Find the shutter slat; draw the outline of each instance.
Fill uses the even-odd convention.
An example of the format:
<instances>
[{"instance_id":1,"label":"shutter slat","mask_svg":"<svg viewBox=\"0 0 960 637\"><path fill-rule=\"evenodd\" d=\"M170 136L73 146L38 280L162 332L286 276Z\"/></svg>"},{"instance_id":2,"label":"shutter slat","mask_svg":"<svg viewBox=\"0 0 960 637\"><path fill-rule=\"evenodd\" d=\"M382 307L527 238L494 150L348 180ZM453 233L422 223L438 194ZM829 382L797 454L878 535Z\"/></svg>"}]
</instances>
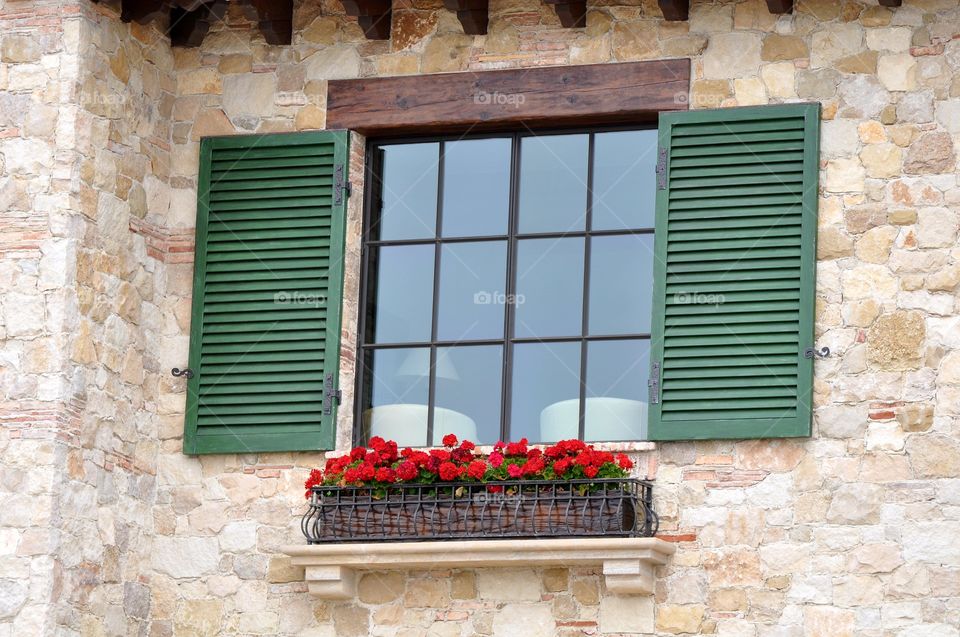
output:
<instances>
[{"instance_id":1,"label":"shutter slat","mask_svg":"<svg viewBox=\"0 0 960 637\"><path fill-rule=\"evenodd\" d=\"M327 380L338 372L345 202L333 203L333 179L345 178L347 141L345 132L319 132L290 135L211 138L202 141L197 230L196 285L194 292L190 361L195 376L189 380L184 449L188 453L239 453L330 449L334 439L335 410L327 401Z\"/></svg>"},{"instance_id":2,"label":"shutter slat","mask_svg":"<svg viewBox=\"0 0 960 637\"><path fill-rule=\"evenodd\" d=\"M667 153L666 187L657 192L655 283L651 360L659 364L659 399L650 406L650 433L653 440L809 436L811 420L812 361L802 355L813 339L813 291L817 194L819 105L783 105L779 106L670 113L661 116L660 143Z\"/></svg>"}]
</instances>

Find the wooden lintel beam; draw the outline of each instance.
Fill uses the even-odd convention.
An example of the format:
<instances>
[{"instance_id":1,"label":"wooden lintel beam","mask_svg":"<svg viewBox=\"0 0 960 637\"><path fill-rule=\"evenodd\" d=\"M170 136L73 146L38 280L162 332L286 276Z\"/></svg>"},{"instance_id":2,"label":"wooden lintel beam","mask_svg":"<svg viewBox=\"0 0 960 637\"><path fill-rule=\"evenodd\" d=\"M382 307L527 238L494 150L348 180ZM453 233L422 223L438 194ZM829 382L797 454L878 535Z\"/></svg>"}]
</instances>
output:
<instances>
[{"instance_id":1,"label":"wooden lintel beam","mask_svg":"<svg viewBox=\"0 0 960 637\"><path fill-rule=\"evenodd\" d=\"M121 21L128 23L133 21L139 24L145 24L165 13L166 3L162 0L122 0L121 5Z\"/></svg>"},{"instance_id":2,"label":"wooden lintel beam","mask_svg":"<svg viewBox=\"0 0 960 637\"><path fill-rule=\"evenodd\" d=\"M666 20L671 21L683 21L688 20L689 14L689 0L658 0L659 6Z\"/></svg>"},{"instance_id":3,"label":"wooden lintel beam","mask_svg":"<svg viewBox=\"0 0 960 637\"><path fill-rule=\"evenodd\" d=\"M444 5L448 10L455 11L466 35L483 35L487 33L489 18L489 0L444 0Z\"/></svg>"},{"instance_id":4,"label":"wooden lintel beam","mask_svg":"<svg viewBox=\"0 0 960 637\"><path fill-rule=\"evenodd\" d=\"M548 4L553 5L560 20L562 26L568 28L580 28L585 27L586 4L586 0L543 0Z\"/></svg>"},{"instance_id":5,"label":"wooden lintel beam","mask_svg":"<svg viewBox=\"0 0 960 637\"><path fill-rule=\"evenodd\" d=\"M327 128L332 129L352 129L367 135L461 132L469 129L498 130L549 123L553 125L581 125L654 122L661 111L687 110L691 62L687 59L669 59L613 64L602 64L486 71L478 73L451 73L433 74L426 83L421 75L328 81Z\"/></svg>"},{"instance_id":6,"label":"wooden lintel beam","mask_svg":"<svg viewBox=\"0 0 960 637\"><path fill-rule=\"evenodd\" d=\"M902 6L902 0L878 0L879 5L886 7L891 7L893 8Z\"/></svg>"},{"instance_id":7,"label":"wooden lintel beam","mask_svg":"<svg viewBox=\"0 0 960 637\"><path fill-rule=\"evenodd\" d=\"M793 10L794 0L766 0L768 11L772 14L785 14L792 13Z\"/></svg>"},{"instance_id":8,"label":"wooden lintel beam","mask_svg":"<svg viewBox=\"0 0 960 637\"><path fill-rule=\"evenodd\" d=\"M358 18L358 22L366 37L375 40L389 40L392 17L392 0L343 0L343 5L347 14Z\"/></svg>"}]
</instances>

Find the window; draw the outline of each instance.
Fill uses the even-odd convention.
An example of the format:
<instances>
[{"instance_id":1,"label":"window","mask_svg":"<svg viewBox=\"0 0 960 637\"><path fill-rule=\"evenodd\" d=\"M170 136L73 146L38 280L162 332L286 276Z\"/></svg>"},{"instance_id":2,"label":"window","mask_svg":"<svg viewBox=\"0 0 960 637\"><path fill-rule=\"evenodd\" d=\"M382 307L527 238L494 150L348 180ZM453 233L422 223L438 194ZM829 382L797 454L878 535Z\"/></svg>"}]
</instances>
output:
<instances>
[{"instance_id":1,"label":"window","mask_svg":"<svg viewBox=\"0 0 960 637\"><path fill-rule=\"evenodd\" d=\"M635 440L645 437L653 277L656 129L516 134L379 143L371 145L372 183L365 238L365 290L359 366L359 421L363 438L378 434L404 445L424 446L451 432L482 443L525 437L538 443L578 437L594 440Z\"/></svg>"},{"instance_id":2,"label":"window","mask_svg":"<svg viewBox=\"0 0 960 637\"><path fill-rule=\"evenodd\" d=\"M483 442L522 437L541 442L577 436L595 440L749 438L807 436L811 431L819 120L817 103L661 113L658 130L603 130L542 135L507 134L375 144L371 147L365 228L355 422L359 435L377 433L406 445L423 445L448 431ZM348 155L346 131L208 138L201 143L195 265L184 443L185 453L236 453L330 449L335 441L345 243Z\"/></svg>"}]
</instances>

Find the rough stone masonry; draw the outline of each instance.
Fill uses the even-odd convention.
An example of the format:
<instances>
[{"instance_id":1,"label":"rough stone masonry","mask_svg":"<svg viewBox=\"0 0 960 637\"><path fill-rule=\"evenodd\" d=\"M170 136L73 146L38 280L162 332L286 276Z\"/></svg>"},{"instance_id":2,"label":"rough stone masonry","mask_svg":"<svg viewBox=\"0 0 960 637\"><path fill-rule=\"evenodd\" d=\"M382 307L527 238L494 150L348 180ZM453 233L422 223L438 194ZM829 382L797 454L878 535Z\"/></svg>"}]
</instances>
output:
<instances>
[{"instance_id":1,"label":"rough stone masonry","mask_svg":"<svg viewBox=\"0 0 960 637\"><path fill-rule=\"evenodd\" d=\"M693 0L689 22L664 22L654 0L591 1L585 30L561 28L552 8L538 0L492 0L489 34L468 37L439 0L396 0L391 41L368 41L335 0L297 2L293 46L270 46L234 8L197 49L173 49L157 29L121 23L116 6L81 0L0 0L0 636L375 635L387 637L712 634L728 637L955 637L960 634L960 191L956 171L960 135L960 7L957 0L907 0L896 10L853 0L797 0L793 14L771 16L763 0ZM630 445L643 475L654 479L664 538L677 542L678 552L660 573L654 599L612 596L591 569L502 570L367 574L352 602L316 602L278 547L299 541L303 478L323 457L307 453L186 457L181 452L185 385L168 373L187 359L199 138L206 135L323 128L326 80L337 78L672 58L693 59L692 109L815 99L823 104L816 338L834 353L815 367L815 435L804 440L643 444ZM360 197L351 198L339 448L349 446L359 263ZM351 174L359 180L363 156L356 150Z\"/></svg>"}]
</instances>

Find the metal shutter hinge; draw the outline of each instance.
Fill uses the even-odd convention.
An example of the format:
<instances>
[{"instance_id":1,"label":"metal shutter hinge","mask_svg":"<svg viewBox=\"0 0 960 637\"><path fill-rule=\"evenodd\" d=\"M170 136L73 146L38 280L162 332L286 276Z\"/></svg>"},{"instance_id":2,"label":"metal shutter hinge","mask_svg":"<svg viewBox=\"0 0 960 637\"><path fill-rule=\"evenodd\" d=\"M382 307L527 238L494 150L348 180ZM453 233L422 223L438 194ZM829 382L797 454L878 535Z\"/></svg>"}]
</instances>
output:
<instances>
[{"instance_id":1,"label":"metal shutter hinge","mask_svg":"<svg viewBox=\"0 0 960 637\"><path fill-rule=\"evenodd\" d=\"M344 201L344 192L348 198L351 193L351 187L349 181L345 181L345 168L343 164L337 164L334 168L334 205L341 205Z\"/></svg>"},{"instance_id":2,"label":"metal shutter hinge","mask_svg":"<svg viewBox=\"0 0 960 637\"><path fill-rule=\"evenodd\" d=\"M334 375L332 374L327 374L325 380L325 387L323 413L325 415L331 415L332 413L334 404L339 405L342 401L342 390L335 388Z\"/></svg>"},{"instance_id":3,"label":"metal shutter hinge","mask_svg":"<svg viewBox=\"0 0 960 637\"><path fill-rule=\"evenodd\" d=\"M808 347L804 349L803 354L804 358L810 359L815 357L824 358L828 357L830 354L830 349L825 346L818 350L813 347Z\"/></svg>"},{"instance_id":4,"label":"metal shutter hinge","mask_svg":"<svg viewBox=\"0 0 960 637\"><path fill-rule=\"evenodd\" d=\"M667 181L666 183L667 152L666 148L659 147L658 152L658 158L656 166L657 182L657 186L658 190L662 190L666 189Z\"/></svg>"},{"instance_id":5,"label":"metal shutter hinge","mask_svg":"<svg viewBox=\"0 0 960 637\"><path fill-rule=\"evenodd\" d=\"M654 362L651 367L650 376L648 380L649 396L649 404L658 404L660 401L660 363Z\"/></svg>"},{"instance_id":6,"label":"metal shutter hinge","mask_svg":"<svg viewBox=\"0 0 960 637\"><path fill-rule=\"evenodd\" d=\"M192 369L188 368L181 369L177 368L172 368L171 373L174 377L183 377L187 379L192 379L194 375L194 371Z\"/></svg>"}]
</instances>

